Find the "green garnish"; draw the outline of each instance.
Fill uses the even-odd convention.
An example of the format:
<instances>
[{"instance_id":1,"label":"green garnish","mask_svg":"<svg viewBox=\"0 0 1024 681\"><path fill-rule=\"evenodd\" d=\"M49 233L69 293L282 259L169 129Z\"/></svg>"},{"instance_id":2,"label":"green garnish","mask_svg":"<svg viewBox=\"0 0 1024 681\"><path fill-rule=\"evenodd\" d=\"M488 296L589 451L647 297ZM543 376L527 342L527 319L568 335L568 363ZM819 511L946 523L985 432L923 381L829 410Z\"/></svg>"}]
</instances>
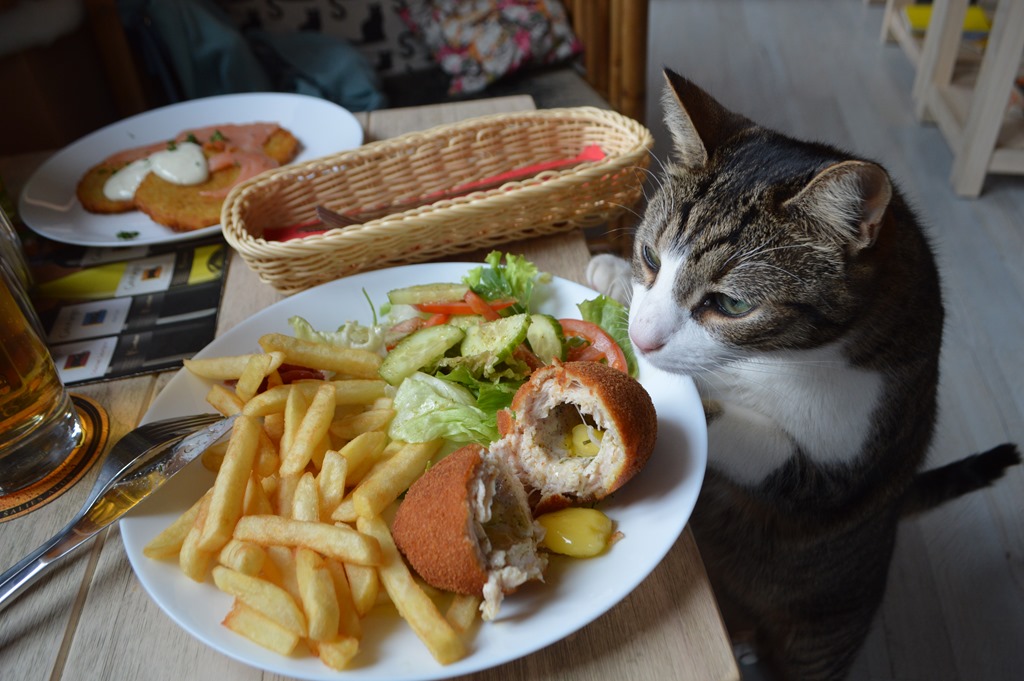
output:
<instances>
[{"instance_id":1,"label":"green garnish","mask_svg":"<svg viewBox=\"0 0 1024 681\"><path fill-rule=\"evenodd\" d=\"M196 144L200 143L193 133L189 133L186 139L186 141Z\"/></svg>"},{"instance_id":2,"label":"green garnish","mask_svg":"<svg viewBox=\"0 0 1024 681\"><path fill-rule=\"evenodd\" d=\"M121 240L129 240L137 238L139 235L139 231L121 231L117 233L117 238Z\"/></svg>"},{"instance_id":3,"label":"green garnish","mask_svg":"<svg viewBox=\"0 0 1024 681\"><path fill-rule=\"evenodd\" d=\"M172 140L167 143L167 149L171 151L173 151L176 149L177 145L176 141Z\"/></svg>"},{"instance_id":4,"label":"green garnish","mask_svg":"<svg viewBox=\"0 0 1024 681\"><path fill-rule=\"evenodd\" d=\"M226 141L227 138L223 135L219 129L213 133L210 139L214 142L219 141Z\"/></svg>"},{"instance_id":5,"label":"green garnish","mask_svg":"<svg viewBox=\"0 0 1024 681\"><path fill-rule=\"evenodd\" d=\"M378 320L377 313L369 294L365 288L361 289L363 294L370 307L373 318L373 326L378 326Z\"/></svg>"}]
</instances>

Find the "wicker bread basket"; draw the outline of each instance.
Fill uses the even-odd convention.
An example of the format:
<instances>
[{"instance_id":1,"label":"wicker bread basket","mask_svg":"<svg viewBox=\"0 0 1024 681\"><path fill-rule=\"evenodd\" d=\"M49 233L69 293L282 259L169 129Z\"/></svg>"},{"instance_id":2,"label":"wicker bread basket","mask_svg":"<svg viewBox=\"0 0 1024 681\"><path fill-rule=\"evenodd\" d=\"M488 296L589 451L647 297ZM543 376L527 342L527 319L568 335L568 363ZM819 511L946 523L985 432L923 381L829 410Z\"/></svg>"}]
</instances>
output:
<instances>
[{"instance_id":1,"label":"wicker bread basket","mask_svg":"<svg viewBox=\"0 0 1024 681\"><path fill-rule=\"evenodd\" d=\"M225 238L262 280L287 294L361 271L426 261L522 239L599 225L615 218L638 202L653 140L650 132L635 120L591 106L483 116L367 144L357 149L262 173L236 186L225 200L221 217ZM515 169L574 158L591 145L598 145L605 157L559 170L549 170L495 187L393 213L366 222L283 241L263 238L275 229L311 221L319 204L340 213L404 204Z\"/></svg>"}]
</instances>

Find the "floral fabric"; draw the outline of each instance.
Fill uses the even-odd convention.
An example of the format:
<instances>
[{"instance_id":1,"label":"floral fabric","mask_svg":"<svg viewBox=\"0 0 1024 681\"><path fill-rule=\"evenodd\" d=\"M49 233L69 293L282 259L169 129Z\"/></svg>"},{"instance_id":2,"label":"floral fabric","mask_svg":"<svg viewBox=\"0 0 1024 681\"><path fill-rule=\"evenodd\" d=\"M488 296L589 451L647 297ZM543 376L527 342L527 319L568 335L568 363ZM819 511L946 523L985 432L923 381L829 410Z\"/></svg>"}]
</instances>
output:
<instances>
[{"instance_id":1,"label":"floral fabric","mask_svg":"<svg viewBox=\"0 0 1024 681\"><path fill-rule=\"evenodd\" d=\"M528 67L556 63L567 59L581 52L581 45L571 28L563 4L558 0L407 0L399 13L409 26L423 37L438 64L451 77L449 94L480 92L489 84L507 75Z\"/></svg>"}]
</instances>

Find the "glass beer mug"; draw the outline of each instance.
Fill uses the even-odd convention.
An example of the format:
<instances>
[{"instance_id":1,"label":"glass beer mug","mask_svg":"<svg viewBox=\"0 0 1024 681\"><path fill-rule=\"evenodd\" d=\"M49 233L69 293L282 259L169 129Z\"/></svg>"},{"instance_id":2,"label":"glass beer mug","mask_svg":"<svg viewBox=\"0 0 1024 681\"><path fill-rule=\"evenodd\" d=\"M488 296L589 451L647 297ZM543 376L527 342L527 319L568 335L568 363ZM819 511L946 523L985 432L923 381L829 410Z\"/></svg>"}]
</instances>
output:
<instances>
[{"instance_id":1,"label":"glass beer mug","mask_svg":"<svg viewBox=\"0 0 1024 681\"><path fill-rule=\"evenodd\" d=\"M12 262L11 254L5 249L0 249L0 496L32 485L57 468L72 452L82 439L82 428L73 404L58 375L24 285L24 273L17 271L24 263ZM0 209L0 233L0 238L5 238L14 231Z\"/></svg>"}]
</instances>

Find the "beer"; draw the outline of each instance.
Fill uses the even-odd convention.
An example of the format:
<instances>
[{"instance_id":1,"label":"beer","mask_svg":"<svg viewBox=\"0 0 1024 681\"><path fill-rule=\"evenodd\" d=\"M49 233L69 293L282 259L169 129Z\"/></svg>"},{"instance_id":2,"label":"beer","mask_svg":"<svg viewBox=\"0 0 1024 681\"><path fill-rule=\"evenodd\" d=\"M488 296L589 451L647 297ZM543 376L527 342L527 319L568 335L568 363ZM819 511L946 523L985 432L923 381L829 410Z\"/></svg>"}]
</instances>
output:
<instances>
[{"instance_id":1,"label":"beer","mask_svg":"<svg viewBox=\"0 0 1024 681\"><path fill-rule=\"evenodd\" d=\"M27 304L18 286L0 262L0 494L8 493L37 481L58 466L76 446L82 434L75 411L54 367L48 350L30 319L31 312L24 309L23 305Z\"/></svg>"}]
</instances>

